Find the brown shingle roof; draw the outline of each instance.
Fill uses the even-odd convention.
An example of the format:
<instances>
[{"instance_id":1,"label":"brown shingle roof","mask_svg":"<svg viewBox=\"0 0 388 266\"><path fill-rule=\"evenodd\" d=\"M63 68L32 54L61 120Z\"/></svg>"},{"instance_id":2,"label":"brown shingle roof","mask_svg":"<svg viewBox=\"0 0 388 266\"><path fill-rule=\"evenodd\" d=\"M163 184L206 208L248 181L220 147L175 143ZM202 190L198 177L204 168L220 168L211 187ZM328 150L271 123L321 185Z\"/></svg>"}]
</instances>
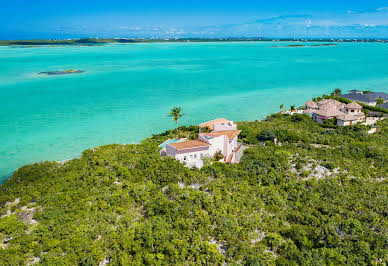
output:
<instances>
[{"instance_id":1,"label":"brown shingle roof","mask_svg":"<svg viewBox=\"0 0 388 266\"><path fill-rule=\"evenodd\" d=\"M320 100L322 101L318 102L319 105L330 104L334 105L338 107L343 105L344 104L334 99L323 99L325 100Z\"/></svg>"},{"instance_id":2,"label":"brown shingle roof","mask_svg":"<svg viewBox=\"0 0 388 266\"><path fill-rule=\"evenodd\" d=\"M319 110L329 110L334 109L338 110L337 106L334 105L330 103L326 103L322 105L319 107Z\"/></svg>"},{"instance_id":3,"label":"brown shingle roof","mask_svg":"<svg viewBox=\"0 0 388 266\"><path fill-rule=\"evenodd\" d=\"M316 111L316 109L312 109L308 108L309 109L305 110L305 113L311 114L312 113L315 111Z\"/></svg>"},{"instance_id":4,"label":"brown shingle roof","mask_svg":"<svg viewBox=\"0 0 388 266\"><path fill-rule=\"evenodd\" d=\"M312 109L317 108L319 107L317 103L311 100L305 103L305 104L307 108L314 108Z\"/></svg>"},{"instance_id":5,"label":"brown shingle roof","mask_svg":"<svg viewBox=\"0 0 388 266\"><path fill-rule=\"evenodd\" d=\"M189 140L185 141L179 142L167 144L174 148L178 150L192 149L202 147L207 147L211 146L211 145L205 142L198 140Z\"/></svg>"},{"instance_id":6,"label":"brown shingle roof","mask_svg":"<svg viewBox=\"0 0 388 266\"><path fill-rule=\"evenodd\" d=\"M229 131L213 131L208 135L217 136L226 135L230 141L231 140L232 140L238 136L241 132L241 130L231 130Z\"/></svg>"},{"instance_id":7,"label":"brown shingle roof","mask_svg":"<svg viewBox=\"0 0 388 266\"><path fill-rule=\"evenodd\" d=\"M346 108L358 109L362 109L362 106L354 101L350 103L345 105Z\"/></svg>"},{"instance_id":8,"label":"brown shingle roof","mask_svg":"<svg viewBox=\"0 0 388 266\"><path fill-rule=\"evenodd\" d=\"M344 115L344 113L334 108L333 108L331 109L330 109L314 111L314 113L321 116L330 117L335 117L339 116Z\"/></svg>"},{"instance_id":9,"label":"brown shingle roof","mask_svg":"<svg viewBox=\"0 0 388 266\"><path fill-rule=\"evenodd\" d=\"M212 130L214 129L214 124L217 123L229 123L230 121L224 118L220 118L206 122L203 123L199 125L200 128L209 127L211 131Z\"/></svg>"}]
</instances>

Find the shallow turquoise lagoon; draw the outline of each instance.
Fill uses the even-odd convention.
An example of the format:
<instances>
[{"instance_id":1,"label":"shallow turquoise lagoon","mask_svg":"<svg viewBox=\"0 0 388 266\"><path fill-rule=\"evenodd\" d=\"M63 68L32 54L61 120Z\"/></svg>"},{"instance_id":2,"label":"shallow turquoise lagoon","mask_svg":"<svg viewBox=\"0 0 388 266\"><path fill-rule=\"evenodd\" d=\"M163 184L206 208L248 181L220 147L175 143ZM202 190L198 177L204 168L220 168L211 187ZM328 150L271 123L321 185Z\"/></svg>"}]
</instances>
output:
<instances>
[{"instance_id":1,"label":"shallow turquoise lagoon","mask_svg":"<svg viewBox=\"0 0 388 266\"><path fill-rule=\"evenodd\" d=\"M24 164L48 160L63 160L79 156L82 151L95 146L113 143L135 143L154 134L176 126L174 122L167 118L168 108L174 105L182 105L186 114L180 123L189 125L220 117L226 117L235 121L260 119L272 112L277 112L280 104L297 106L314 96L329 92L338 87L344 89L362 89L388 91L388 44L378 43L342 43L332 47L273 48L274 42L245 42L241 43L195 43L119 44L91 47L56 47L22 48L0 47L0 175L3 179L13 171ZM86 70L86 73L54 76L37 75L40 72L70 69ZM291 43L280 43L276 45L286 45Z\"/></svg>"}]
</instances>

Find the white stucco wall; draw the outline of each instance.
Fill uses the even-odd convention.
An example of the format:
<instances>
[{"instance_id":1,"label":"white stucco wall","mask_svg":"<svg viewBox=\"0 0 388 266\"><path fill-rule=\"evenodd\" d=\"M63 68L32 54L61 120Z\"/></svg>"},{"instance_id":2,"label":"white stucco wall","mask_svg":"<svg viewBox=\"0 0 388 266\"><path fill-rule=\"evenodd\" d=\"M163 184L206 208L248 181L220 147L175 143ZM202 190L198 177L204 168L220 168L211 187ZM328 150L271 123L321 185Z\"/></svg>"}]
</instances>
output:
<instances>
[{"instance_id":1,"label":"white stucco wall","mask_svg":"<svg viewBox=\"0 0 388 266\"><path fill-rule=\"evenodd\" d=\"M347 114L352 114L352 115L356 114L360 114L362 112L361 109L348 108L344 107L341 111Z\"/></svg>"},{"instance_id":2,"label":"white stucco wall","mask_svg":"<svg viewBox=\"0 0 388 266\"><path fill-rule=\"evenodd\" d=\"M228 146L227 157L230 153L234 152L233 151L237 146L237 136L236 138L230 141L228 141Z\"/></svg>"},{"instance_id":3,"label":"white stucco wall","mask_svg":"<svg viewBox=\"0 0 388 266\"><path fill-rule=\"evenodd\" d=\"M237 146L237 137L230 142L226 135L217 136L217 137L206 138L200 135L199 134L198 140L203 141L210 144L211 146L195 148L192 149L178 150L167 144L166 147L166 155L174 158L184 163L188 166L194 166L196 162L204 157L213 157L217 151L221 151L225 158L227 158Z\"/></svg>"},{"instance_id":4,"label":"white stucco wall","mask_svg":"<svg viewBox=\"0 0 388 266\"><path fill-rule=\"evenodd\" d=\"M337 125L340 126L346 126L353 125L359 123L363 121L363 117L360 117L358 120L350 121L337 120Z\"/></svg>"},{"instance_id":5,"label":"white stucco wall","mask_svg":"<svg viewBox=\"0 0 388 266\"><path fill-rule=\"evenodd\" d=\"M210 156L209 147L202 147L190 149L182 150L177 150L172 147L168 145L166 145L166 155L172 157L189 166L194 166L195 162L206 156Z\"/></svg>"},{"instance_id":6,"label":"white stucco wall","mask_svg":"<svg viewBox=\"0 0 388 266\"><path fill-rule=\"evenodd\" d=\"M350 125L350 122L349 121L345 121L337 119L337 125L340 126L345 126Z\"/></svg>"},{"instance_id":7,"label":"white stucco wall","mask_svg":"<svg viewBox=\"0 0 388 266\"><path fill-rule=\"evenodd\" d=\"M231 125L223 123L217 123L215 124L214 125L214 131L224 131L237 130L237 126L234 124Z\"/></svg>"},{"instance_id":8,"label":"white stucco wall","mask_svg":"<svg viewBox=\"0 0 388 266\"><path fill-rule=\"evenodd\" d=\"M220 150L223 154L225 156L227 156L227 149L225 149L225 144L228 141L227 136L223 135L221 136L215 137L209 140L209 142L211 145L209 149L209 154L210 156L214 156L215 153Z\"/></svg>"}]
</instances>

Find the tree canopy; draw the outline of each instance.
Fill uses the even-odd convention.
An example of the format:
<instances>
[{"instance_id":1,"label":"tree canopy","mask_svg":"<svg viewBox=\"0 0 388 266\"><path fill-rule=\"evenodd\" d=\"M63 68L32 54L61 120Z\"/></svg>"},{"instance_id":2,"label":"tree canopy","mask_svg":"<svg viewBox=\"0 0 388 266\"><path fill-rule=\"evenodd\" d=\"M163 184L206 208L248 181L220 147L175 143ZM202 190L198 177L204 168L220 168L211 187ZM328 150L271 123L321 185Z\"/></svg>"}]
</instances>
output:
<instances>
[{"instance_id":1,"label":"tree canopy","mask_svg":"<svg viewBox=\"0 0 388 266\"><path fill-rule=\"evenodd\" d=\"M185 115L182 113L183 109L184 108L177 106L173 106L175 107L170 108L168 116L172 118L176 123L176 131L178 134L178 122L181 117Z\"/></svg>"},{"instance_id":2,"label":"tree canopy","mask_svg":"<svg viewBox=\"0 0 388 266\"><path fill-rule=\"evenodd\" d=\"M109 145L84 151L81 157L64 163L44 162L22 167L4 184L0 186L0 265L22 265L33 262L45 265L97 265L104 262L113 265L144 264L150 265L179 264L194 264L295 265L338 265L351 264L374 265L387 263L388 249L387 169L388 165L388 121L379 121L377 134L368 135L366 126L329 127L315 123L306 115L276 115L268 116L264 121L241 122L237 125L242 131L240 141L250 146L244 153L242 161L237 164L216 163L204 166L201 170L187 168L172 158L160 157L158 145L175 134L174 129L152 137L137 145ZM180 127L181 133L189 135L198 131L198 127ZM282 142L281 146L274 144L270 139L274 136Z\"/></svg>"}]
</instances>

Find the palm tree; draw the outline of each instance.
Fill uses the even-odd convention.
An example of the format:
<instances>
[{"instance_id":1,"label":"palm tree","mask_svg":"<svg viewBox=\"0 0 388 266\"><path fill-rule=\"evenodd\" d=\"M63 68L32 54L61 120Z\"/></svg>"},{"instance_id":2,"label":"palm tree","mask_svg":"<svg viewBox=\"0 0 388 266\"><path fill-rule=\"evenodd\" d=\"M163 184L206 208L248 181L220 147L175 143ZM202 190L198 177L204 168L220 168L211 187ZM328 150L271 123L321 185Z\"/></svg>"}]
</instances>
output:
<instances>
[{"instance_id":1,"label":"palm tree","mask_svg":"<svg viewBox=\"0 0 388 266\"><path fill-rule=\"evenodd\" d=\"M282 103L279 108L280 108L280 112L282 112L282 110L284 107L284 105Z\"/></svg>"},{"instance_id":2,"label":"palm tree","mask_svg":"<svg viewBox=\"0 0 388 266\"><path fill-rule=\"evenodd\" d=\"M336 96L340 96L342 94L342 90L338 88L337 87L334 91L334 95Z\"/></svg>"},{"instance_id":3,"label":"palm tree","mask_svg":"<svg viewBox=\"0 0 388 266\"><path fill-rule=\"evenodd\" d=\"M179 118L183 116L184 114L182 113L183 109L182 107L175 106L171 108L170 107L168 117L171 117L176 123L176 131L178 134L178 122Z\"/></svg>"},{"instance_id":4,"label":"palm tree","mask_svg":"<svg viewBox=\"0 0 388 266\"><path fill-rule=\"evenodd\" d=\"M295 111L295 106L293 104L291 107L291 111Z\"/></svg>"},{"instance_id":5,"label":"palm tree","mask_svg":"<svg viewBox=\"0 0 388 266\"><path fill-rule=\"evenodd\" d=\"M376 100L376 104L379 105L383 104L384 103L384 99L382 98L377 98Z\"/></svg>"}]
</instances>

